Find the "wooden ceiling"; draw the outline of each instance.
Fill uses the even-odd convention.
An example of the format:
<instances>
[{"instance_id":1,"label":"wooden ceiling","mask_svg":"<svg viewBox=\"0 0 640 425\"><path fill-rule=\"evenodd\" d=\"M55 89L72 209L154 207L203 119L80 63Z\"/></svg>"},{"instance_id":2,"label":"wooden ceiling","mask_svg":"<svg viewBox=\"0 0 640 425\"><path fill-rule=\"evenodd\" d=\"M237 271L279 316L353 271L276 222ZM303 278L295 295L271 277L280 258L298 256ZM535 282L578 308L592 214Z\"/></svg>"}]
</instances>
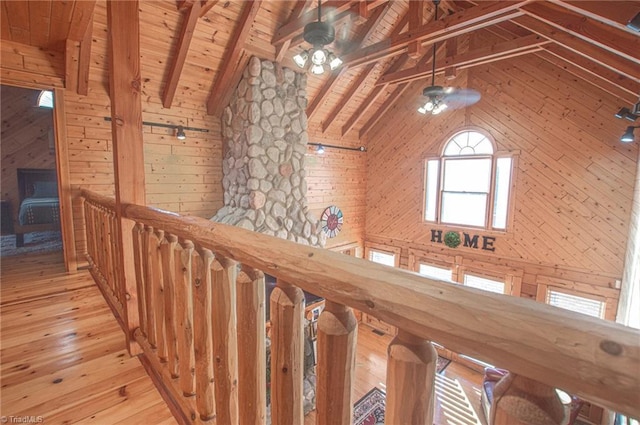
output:
<instances>
[{"instance_id":1,"label":"wooden ceiling","mask_svg":"<svg viewBox=\"0 0 640 425\"><path fill-rule=\"evenodd\" d=\"M436 75L452 79L472 67L525 54L535 54L621 99L621 105L635 103L640 95L640 34L626 27L627 22L640 12L640 1L576 1L560 0L538 1L465 1L443 0L440 4L440 20L434 21L432 1L380 0L355 1L323 0L323 19L333 23L338 37L330 48L339 53L346 63L337 71L308 78L308 110L310 130L339 138L346 137L357 139L365 135L415 79L431 79L431 45L439 43ZM142 60L157 60L162 66L161 103L167 108L180 101L201 102L210 114L220 116L251 54L297 69L290 58L307 46L302 37L303 25L317 19L317 3L311 0L297 2L257 0L252 1L184 0L180 1L140 1ZM103 1L3 1L0 10L2 39L66 54L65 86L86 95L91 72L96 72L90 62L93 54L105 55L106 9ZM493 45L475 46L472 40L476 31L492 32L496 41ZM168 29L172 40L163 40Z\"/></svg>"}]
</instances>

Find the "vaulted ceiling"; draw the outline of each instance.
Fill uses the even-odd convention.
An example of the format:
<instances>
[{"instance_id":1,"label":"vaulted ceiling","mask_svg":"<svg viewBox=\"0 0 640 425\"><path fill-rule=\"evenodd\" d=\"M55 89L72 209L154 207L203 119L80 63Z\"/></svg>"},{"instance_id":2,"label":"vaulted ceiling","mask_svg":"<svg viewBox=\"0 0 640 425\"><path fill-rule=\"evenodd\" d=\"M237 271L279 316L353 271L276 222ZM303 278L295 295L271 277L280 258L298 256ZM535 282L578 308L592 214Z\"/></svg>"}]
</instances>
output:
<instances>
[{"instance_id":1,"label":"vaulted ceiling","mask_svg":"<svg viewBox=\"0 0 640 425\"><path fill-rule=\"evenodd\" d=\"M331 48L341 55L345 64L334 73L308 77L309 122L316 132L360 138L365 135L403 93L412 81L431 78L431 47L438 42L436 74L441 78L454 79L466 69L494 61L526 54L535 54L630 104L636 103L640 93L640 33L627 27L627 22L640 12L640 1L465 1L441 0L439 20L434 21L434 6L431 1L381 0L356 1L324 0L322 6L323 19L333 23L337 36ZM161 101L165 108L186 100L206 105L208 113L219 116L251 55L276 61L295 69L292 56L307 46L302 37L304 25L317 19L317 3L312 0L292 1L250 1L185 0L140 2L141 31L147 40L162 39L162 30L169 29L173 39L157 45L142 40L141 53L143 60L155 60L155 55L164 54ZM3 1L0 10L2 39L65 54L65 87L86 95L90 72L95 72L91 64L91 49L105 49L97 40L106 32L106 9L102 1ZM491 32L496 43L478 46L473 40L476 31ZM156 52L166 46L167 52Z\"/></svg>"}]
</instances>

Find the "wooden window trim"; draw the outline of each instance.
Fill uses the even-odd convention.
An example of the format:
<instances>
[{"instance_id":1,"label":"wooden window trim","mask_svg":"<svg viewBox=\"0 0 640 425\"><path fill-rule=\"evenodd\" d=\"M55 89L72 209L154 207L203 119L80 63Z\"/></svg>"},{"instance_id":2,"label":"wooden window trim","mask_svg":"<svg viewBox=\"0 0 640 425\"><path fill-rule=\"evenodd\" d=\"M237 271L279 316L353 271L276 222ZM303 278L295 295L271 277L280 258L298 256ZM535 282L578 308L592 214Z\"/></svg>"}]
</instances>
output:
<instances>
[{"instance_id":1,"label":"wooden window trim","mask_svg":"<svg viewBox=\"0 0 640 425\"><path fill-rule=\"evenodd\" d=\"M364 259L369 260L371 250L391 255L394 255L394 267L399 268L400 262L401 248L391 246L387 245L367 243L365 245L365 254Z\"/></svg>"}]
</instances>

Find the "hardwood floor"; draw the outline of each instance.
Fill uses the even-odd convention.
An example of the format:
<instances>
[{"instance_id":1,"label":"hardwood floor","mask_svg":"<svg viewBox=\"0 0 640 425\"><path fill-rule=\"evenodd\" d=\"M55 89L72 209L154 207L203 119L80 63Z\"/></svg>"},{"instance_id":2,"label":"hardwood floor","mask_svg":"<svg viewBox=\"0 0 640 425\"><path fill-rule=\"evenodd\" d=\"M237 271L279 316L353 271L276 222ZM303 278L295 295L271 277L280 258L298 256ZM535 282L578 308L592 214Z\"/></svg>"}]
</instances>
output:
<instances>
[{"instance_id":1,"label":"hardwood floor","mask_svg":"<svg viewBox=\"0 0 640 425\"><path fill-rule=\"evenodd\" d=\"M0 355L1 367L1 414L8 417L41 416L45 424L175 424L173 417L137 358L130 358L125 349L124 335L88 272L84 271L69 275L65 272L61 253L2 258L0 293L1 314Z\"/></svg>"}]
</instances>

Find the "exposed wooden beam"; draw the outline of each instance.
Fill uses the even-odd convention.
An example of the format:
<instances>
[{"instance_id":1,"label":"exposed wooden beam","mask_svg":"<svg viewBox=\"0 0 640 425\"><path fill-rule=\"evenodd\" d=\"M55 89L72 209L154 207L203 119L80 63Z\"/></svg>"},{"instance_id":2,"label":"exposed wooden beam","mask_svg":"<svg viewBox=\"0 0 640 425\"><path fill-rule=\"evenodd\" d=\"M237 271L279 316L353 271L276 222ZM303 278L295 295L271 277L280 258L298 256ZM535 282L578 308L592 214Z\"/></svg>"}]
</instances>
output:
<instances>
[{"instance_id":1,"label":"exposed wooden beam","mask_svg":"<svg viewBox=\"0 0 640 425\"><path fill-rule=\"evenodd\" d=\"M301 16L308 5L312 0L301 0L296 2L296 3L289 19L289 22L293 21L297 19ZM281 43L276 46L276 51L275 62L281 62L289 48L291 43L291 38Z\"/></svg>"},{"instance_id":2,"label":"exposed wooden beam","mask_svg":"<svg viewBox=\"0 0 640 425\"><path fill-rule=\"evenodd\" d=\"M350 87L346 94L341 98L344 100L338 103L325 119L322 126L325 133L337 117L355 94L360 91L361 87L374 71L376 64L373 63L366 66L364 70L360 74L356 80ZM408 24L408 14L405 14L396 25L392 31L391 36L397 35L403 31Z\"/></svg>"},{"instance_id":3,"label":"exposed wooden beam","mask_svg":"<svg viewBox=\"0 0 640 425\"><path fill-rule=\"evenodd\" d=\"M139 5L137 0L107 2L108 49L109 67L109 89L110 95L116 203L115 211L118 224L116 235L120 249L118 250L119 260L118 277L123 284L123 293L119 294L118 298L126 301L125 316L123 320L126 326L126 337L129 354L134 355L140 353L140 348L133 337L133 331L139 327L138 302L134 261L132 229L135 223L124 218L122 204L127 203L146 205L141 94L140 57Z\"/></svg>"},{"instance_id":4,"label":"exposed wooden beam","mask_svg":"<svg viewBox=\"0 0 640 425\"><path fill-rule=\"evenodd\" d=\"M565 69L569 72L587 81L616 96L621 97L626 93L626 99L631 103L635 103L640 93L640 83L630 79L559 45L553 44L544 47L546 53L542 52L538 53L539 56L550 62ZM564 63L572 64L572 68L564 66ZM614 89L608 86L614 86Z\"/></svg>"},{"instance_id":5,"label":"exposed wooden beam","mask_svg":"<svg viewBox=\"0 0 640 425\"><path fill-rule=\"evenodd\" d=\"M625 31L591 19L584 19L584 16L556 5L542 2L537 2L525 5L521 8L525 13L554 27L595 45L605 50L623 57L640 65L640 37Z\"/></svg>"},{"instance_id":6,"label":"exposed wooden beam","mask_svg":"<svg viewBox=\"0 0 640 425\"><path fill-rule=\"evenodd\" d=\"M72 92L77 92L78 86L78 70L80 50L80 42L69 39L67 39L65 49L65 88Z\"/></svg>"},{"instance_id":7,"label":"exposed wooden beam","mask_svg":"<svg viewBox=\"0 0 640 425\"><path fill-rule=\"evenodd\" d=\"M89 78L92 43L93 23L93 18L91 18L86 30L83 38L80 44L80 48L78 66L78 85L77 90L78 94L86 96L88 93Z\"/></svg>"},{"instance_id":8,"label":"exposed wooden beam","mask_svg":"<svg viewBox=\"0 0 640 425\"><path fill-rule=\"evenodd\" d=\"M376 86L362 103L356 111L342 128L342 134L343 136L349 132L362 117L366 113L388 86L388 84ZM394 62L389 68L389 72L395 72L403 67L410 59L407 55L403 55Z\"/></svg>"},{"instance_id":9,"label":"exposed wooden beam","mask_svg":"<svg viewBox=\"0 0 640 425\"><path fill-rule=\"evenodd\" d=\"M424 21L423 17L424 13L424 3L421 1L410 1L408 14L409 20L408 24L409 28L409 31L415 31L423 25ZM422 53L422 46L420 42L416 40L417 41L410 42L407 47L407 52L410 58L415 59L419 58ZM438 8L437 4L433 7Z\"/></svg>"},{"instance_id":10,"label":"exposed wooden beam","mask_svg":"<svg viewBox=\"0 0 640 425\"><path fill-rule=\"evenodd\" d=\"M633 32L626 25L630 19L640 12L640 2L634 1L578 1L556 0L547 0L574 12L619 29L624 31Z\"/></svg>"},{"instance_id":11,"label":"exposed wooden beam","mask_svg":"<svg viewBox=\"0 0 640 425\"><path fill-rule=\"evenodd\" d=\"M403 83L398 85L381 106L362 127L359 133L359 137L361 138L369 132L372 128L384 115L402 95L406 90L409 86L409 83Z\"/></svg>"},{"instance_id":12,"label":"exposed wooden beam","mask_svg":"<svg viewBox=\"0 0 640 425\"><path fill-rule=\"evenodd\" d=\"M530 31L538 34L551 40L556 43L597 63L636 81L640 83L640 67L635 63L624 58L585 41L530 16L522 16L512 21L516 24Z\"/></svg>"},{"instance_id":13,"label":"exposed wooden beam","mask_svg":"<svg viewBox=\"0 0 640 425\"><path fill-rule=\"evenodd\" d=\"M180 78L189 49L190 45L201 10L201 2L196 0L188 10L183 13L183 18L180 36L169 72L163 93L162 99L164 108L171 108L172 103Z\"/></svg>"},{"instance_id":14,"label":"exposed wooden beam","mask_svg":"<svg viewBox=\"0 0 640 425\"><path fill-rule=\"evenodd\" d=\"M276 32L271 42L273 45L277 45L292 39L297 35L302 34L305 24L318 20L318 11L317 8L307 12L279 28ZM351 1L337 0L328 0L321 8L322 17L326 16L330 13L339 13L350 9L353 5Z\"/></svg>"},{"instance_id":15,"label":"exposed wooden beam","mask_svg":"<svg viewBox=\"0 0 640 425\"><path fill-rule=\"evenodd\" d=\"M483 2L479 5L448 16L440 20L430 22L417 29L380 42L367 47L351 54L344 56L343 60L352 67L368 64L390 56L395 56L407 51L407 47L411 42L418 41L423 44L443 41L484 27L515 18L523 14L518 8L531 0L515 1Z\"/></svg>"},{"instance_id":16,"label":"exposed wooden beam","mask_svg":"<svg viewBox=\"0 0 640 425\"><path fill-rule=\"evenodd\" d=\"M202 0L201 4L200 13L200 17L204 17L219 1L220 0Z\"/></svg>"},{"instance_id":17,"label":"exposed wooden beam","mask_svg":"<svg viewBox=\"0 0 640 425\"><path fill-rule=\"evenodd\" d=\"M446 68L455 67L462 69L498 60L502 60L511 57L529 53L540 50L541 45L542 46L551 42L540 35L534 34L511 40L497 43L491 46L484 47L461 54L451 58L446 58L441 65L436 68L436 73L442 73ZM391 73L387 73L382 76L376 84L379 85L405 82L420 79L432 74L432 64L428 63L411 68Z\"/></svg>"},{"instance_id":18,"label":"exposed wooden beam","mask_svg":"<svg viewBox=\"0 0 640 425\"><path fill-rule=\"evenodd\" d=\"M228 103L230 99L232 91L235 87L231 87L230 83L234 78L234 72L235 72L251 27L258 12L262 0L248 0L244 6L236 27L223 56L219 72L207 103L207 110L209 114L219 116Z\"/></svg>"},{"instance_id":19,"label":"exposed wooden beam","mask_svg":"<svg viewBox=\"0 0 640 425\"><path fill-rule=\"evenodd\" d=\"M349 64L343 64L338 71L333 73L325 83L306 110L307 116L311 118L325 99L328 94L330 94L336 83L349 69ZM390 4L386 3L385 7L380 7L375 10L367 23L367 25L360 30L352 42L352 50L358 50L361 46L376 29L387 11L389 10Z\"/></svg>"},{"instance_id":20,"label":"exposed wooden beam","mask_svg":"<svg viewBox=\"0 0 640 425\"><path fill-rule=\"evenodd\" d=\"M70 24L68 38L74 41L81 41L86 34L87 28L92 20L96 2L96 0L88 0L84 1L76 1L73 12Z\"/></svg>"}]
</instances>

